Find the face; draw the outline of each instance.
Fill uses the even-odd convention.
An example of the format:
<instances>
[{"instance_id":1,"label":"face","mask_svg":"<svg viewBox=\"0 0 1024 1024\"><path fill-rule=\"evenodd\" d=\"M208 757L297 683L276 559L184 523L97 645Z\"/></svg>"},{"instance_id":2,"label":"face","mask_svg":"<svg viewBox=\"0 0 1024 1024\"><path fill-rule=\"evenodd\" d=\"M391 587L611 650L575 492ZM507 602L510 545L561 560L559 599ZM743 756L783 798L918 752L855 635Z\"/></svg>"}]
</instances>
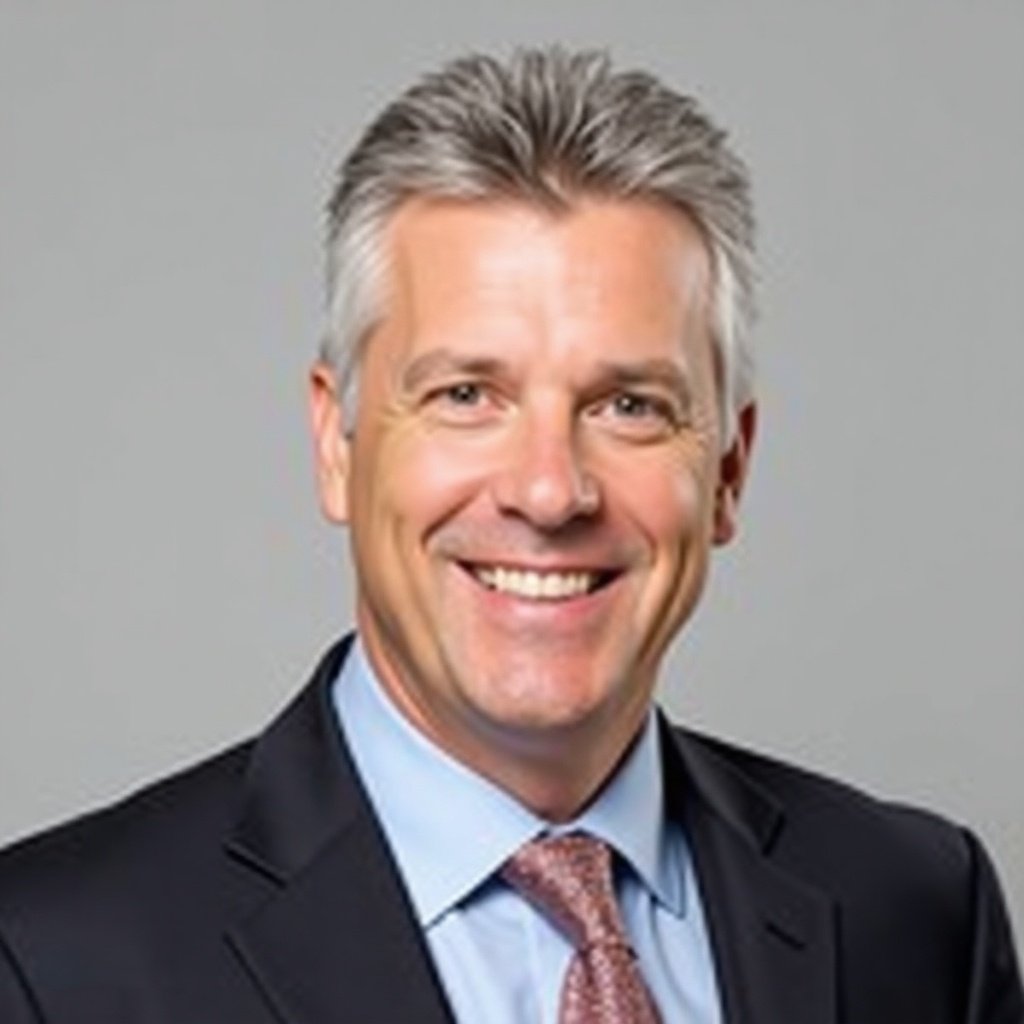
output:
<instances>
[{"instance_id":1,"label":"face","mask_svg":"<svg viewBox=\"0 0 1024 1024\"><path fill-rule=\"evenodd\" d=\"M753 421L748 414L732 451L722 452L714 361L708 330L709 262L701 234L683 215L647 201L581 198L569 212L553 213L515 201L410 200L394 215L387 237L389 261L386 314L367 342L354 435L343 437L331 373L321 366L313 372L312 407L322 504L329 517L349 524L358 579L358 625L380 680L410 719L449 751L488 775L501 777L501 762L549 745L589 741L621 753L644 717L666 645L690 615L701 591L712 544L729 538Z\"/></svg>"}]
</instances>

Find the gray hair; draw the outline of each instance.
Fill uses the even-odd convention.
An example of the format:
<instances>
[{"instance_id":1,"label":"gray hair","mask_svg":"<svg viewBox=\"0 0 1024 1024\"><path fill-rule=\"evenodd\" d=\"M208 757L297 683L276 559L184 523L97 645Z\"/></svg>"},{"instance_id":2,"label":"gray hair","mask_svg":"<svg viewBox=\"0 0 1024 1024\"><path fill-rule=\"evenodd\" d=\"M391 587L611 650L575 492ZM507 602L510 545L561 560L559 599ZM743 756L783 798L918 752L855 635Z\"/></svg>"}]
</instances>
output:
<instances>
[{"instance_id":1,"label":"gray hair","mask_svg":"<svg viewBox=\"0 0 1024 1024\"><path fill-rule=\"evenodd\" d=\"M750 335L755 312L754 220L748 172L719 129L691 97L675 93L647 72L614 70L608 54L598 51L571 52L556 47L518 50L506 63L485 54L458 58L412 86L372 122L342 166L328 206L327 269L328 327L320 353L340 379L347 415L352 413L356 373L368 334L383 315L384 233L389 217L403 200L418 195L457 199L520 198L558 210L568 208L579 194L659 200L686 214L704 233L712 265L711 326L719 372L722 431L731 440L738 412L752 399L754 370Z\"/></svg>"}]
</instances>

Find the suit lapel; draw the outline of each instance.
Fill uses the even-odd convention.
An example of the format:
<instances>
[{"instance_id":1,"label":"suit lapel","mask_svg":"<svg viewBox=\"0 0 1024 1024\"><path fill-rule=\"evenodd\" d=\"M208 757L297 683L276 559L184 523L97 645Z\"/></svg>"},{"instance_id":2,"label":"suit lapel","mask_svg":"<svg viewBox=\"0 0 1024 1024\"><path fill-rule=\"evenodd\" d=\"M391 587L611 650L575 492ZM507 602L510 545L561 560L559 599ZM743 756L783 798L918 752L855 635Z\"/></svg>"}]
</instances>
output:
<instances>
[{"instance_id":1,"label":"suit lapel","mask_svg":"<svg viewBox=\"0 0 1024 1024\"><path fill-rule=\"evenodd\" d=\"M451 1024L451 1019L423 942L390 865L382 864L379 837L356 825L329 845L312 865L295 878L255 916L232 932L230 939L277 1014L289 1024L333 1024L349 1020L367 1024L392 1024L396 1021L414 1021L426 1024Z\"/></svg>"},{"instance_id":2,"label":"suit lapel","mask_svg":"<svg viewBox=\"0 0 1024 1024\"><path fill-rule=\"evenodd\" d=\"M831 900L778 866L771 857L771 849L785 828L784 812L774 799L721 758L709 745L682 731L669 731L666 747L667 798L686 823L712 944L726 1024L833 1024L837 1020L836 959L836 911Z\"/></svg>"},{"instance_id":3,"label":"suit lapel","mask_svg":"<svg viewBox=\"0 0 1024 1024\"><path fill-rule=\"evenodd\" d=\"M280 1020L293 1024L335 1024L343 1019L369 1024L409 1020L429 1024L451 1024L452 1019L428 952L392 860L334 722L329 689L348 647L344 643L326 656L313 681L258 742L252 758L243 813L229 841L227 851L242 871L255 872L272 882L272 893L259 908L229 930L228 940Z\"/></svg>"}]
</instances>

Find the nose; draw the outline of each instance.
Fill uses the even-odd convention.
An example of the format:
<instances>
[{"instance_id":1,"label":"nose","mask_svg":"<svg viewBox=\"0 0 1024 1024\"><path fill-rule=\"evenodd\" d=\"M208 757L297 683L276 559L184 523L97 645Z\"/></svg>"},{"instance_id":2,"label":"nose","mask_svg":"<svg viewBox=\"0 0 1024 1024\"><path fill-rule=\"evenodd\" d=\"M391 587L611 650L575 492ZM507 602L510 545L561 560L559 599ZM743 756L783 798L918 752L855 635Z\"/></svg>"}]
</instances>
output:
<instances>
[{"instance_id":1,"label":"nose","mask_svg":"<svg viewBox=\"0 0 1024 1024\"><path fill-rule=\"evenodd\" d=\"M502 512L520 517L538 529L548 532L562 528L574 521L593 516L601 506L601 494L598 482L585 466L571 418L524 416L510 437L510 450L502 471L496 475L493 488L496 504Z\"/></svg>"}]
</instances>

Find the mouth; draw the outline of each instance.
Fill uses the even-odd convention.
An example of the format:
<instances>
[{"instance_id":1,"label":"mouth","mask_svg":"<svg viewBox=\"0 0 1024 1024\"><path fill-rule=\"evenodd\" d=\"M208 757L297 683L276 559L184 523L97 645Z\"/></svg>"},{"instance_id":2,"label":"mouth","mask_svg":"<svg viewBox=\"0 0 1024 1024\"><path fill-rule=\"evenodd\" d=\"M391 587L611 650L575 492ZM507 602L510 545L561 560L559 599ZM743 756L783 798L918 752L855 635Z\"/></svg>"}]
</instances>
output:
<instances>
[{"instance_id":1,"label":"mouth","mask_svg":"<svg viewBox=\"0 0 1024 1024\"><path fill-rule=\"evenodd\" d=\"M532 601L564 601L592 594L607 585L619 574L615 571L582 570L560 571L526 569L492 565L461 563L463 569L488 590Z\"/></svg>"}]
</instances>

